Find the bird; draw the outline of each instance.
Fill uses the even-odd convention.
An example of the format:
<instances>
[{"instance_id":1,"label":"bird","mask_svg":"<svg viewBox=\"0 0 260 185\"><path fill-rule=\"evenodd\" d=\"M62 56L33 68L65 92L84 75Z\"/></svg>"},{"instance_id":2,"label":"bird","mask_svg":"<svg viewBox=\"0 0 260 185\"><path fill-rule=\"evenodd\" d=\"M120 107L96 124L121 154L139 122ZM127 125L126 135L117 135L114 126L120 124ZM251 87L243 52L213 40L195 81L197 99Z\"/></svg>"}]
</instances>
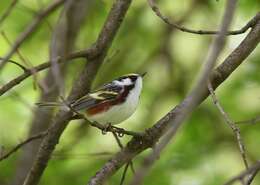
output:
<instances>
[{"instance_id":1,"label":"bird","mask_svg":"<svg viewBox=\"0 0 260 185\"><path fill-rule=\"evenodd\" d=\"M110 82L103 85L99 88L74 101L69 103L69 107L74 110L82 114L91 122L96 122L105 126L110 125L115 125L120 123L124 121L130 117L134 113L137 108L139 101L142 89L143 83L143 78L146 73L141 74L131 73L119 77ZM64 106L64 103L46 102L41 103L35 103L39 106Z\"/></svg>"}]
</instances>

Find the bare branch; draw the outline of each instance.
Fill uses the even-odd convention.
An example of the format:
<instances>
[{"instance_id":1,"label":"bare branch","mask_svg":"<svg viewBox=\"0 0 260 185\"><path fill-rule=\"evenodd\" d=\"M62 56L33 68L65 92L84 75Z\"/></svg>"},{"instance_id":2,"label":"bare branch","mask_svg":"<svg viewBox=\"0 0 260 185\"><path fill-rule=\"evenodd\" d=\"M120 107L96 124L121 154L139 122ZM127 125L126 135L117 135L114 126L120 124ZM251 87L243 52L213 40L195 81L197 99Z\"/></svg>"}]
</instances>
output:
<instances>
[{"instance_id":1,"label":"bare branch","mask_svg":"<svg viewBox=\"0 0 260 185\"><path fill-rule=\"evenodd\" d=\"M206 84L212 69L216 62L219 55L224 47L225 39L225 35L231 23L234 14L237 1L235 0L229 0L226 5L225 12L221 22L220 31L213 41L207 56L204 63L205 63L204 69L202 70L201 75L192 91L188 94L189 99L187 100L186 104L178 115L177 115L175 120L171 121L171 125L169 126L163 131L165 135L154 148L153 152L144 159L144 163L137 172L130 184L133 185L137 185L141 184L145 176L148 172L151 167L159 157L159 156L162 151L167 145L175 135L179 127L183 122L185 118L189 115L196 106L198 101L200 100L206 90Z\"/></svg>"},{"instance_id":2,"label":"bare branch","mask_svg":"<svg viewBox=\"0 0 260 185\"><path fill-rule=\"evenodd\" d=\"M184 32L195 34L206 35L218 34L221 32L217 31L200 30L196 30L184 27L185 26L178 25L178 23L175 23L169 20L169 18L168 18L162 14L159 8L155 3L154 0L147 0L149 5L156 15L164 22L170 26L171 26ZM252 28L257 22L260 18L260 13L257 13L256 16L251 19L245 26L238 30L226 32L226 35L236 35L244 33L250 28Z\"/></svg>"},{"instance_id":3,"label":"bare branch","mask_svg":"<svg viewBox=\"0 0 260 185\"><path fill-rule=\"evenodd\" d=\"M69 53L74 50L75 42L83 25L84 21L87 16L88 11L91 6L88 0L66 0L63 6L56 24L55 25L54 30L50 27L50 31L59 32L59 35L52 33L52 36L51 40L56 39L54 40L58 42L63 44L55 45L51 44L50 49L50 61L56 58L63 58ZM36 156L39 147L42 140L38 140L37 142L34 142L24 148L19 156L17 165L15 173L10 184L15 185L19 185L25 180L26 176L30 169ZM47 129L53 119L54 113L54 109L36 109L32 119L30 125L29 135L33 135L37 133ZM47 91L40 91L39 101L56 101L59 93L58 85L54 83L52 71L51 73L50 69L46 74L43 80L45 85L46 83ZM61 61L62 65L60 66L63 79L67 75L66 70L69 66L65 61ZM45 22L50 26L46 17ZM45 6L41 6L40 10L41 8Z\"/></svg>"},{"instance_id":4,"label":"bare branch","mask_svg":"<svg viewBox=\"0 0 260 185\"><path fill-rule=\"evenodd\" d=\"M240 153L243 160L244 164L247 170L248 166L248 162L247 161L245 147L242 140L239 127L235 126L237 125L235 124L224 110L217 98L215 93L210 82L208 84L208 88L212 98L213 102L216 106L221 114L228 125L232 130L236 137L237 142L239 147Z\"/></svg>"},{"instance_id":5,"label":"bare branch","mask_svg":"<svg viewBox=\"0 0 260 185\"><path fill-rule=\"evenodd\" d=\"M14 153L19 149L25 145L31 142L31 141L35 141L34 140L42 138L47 135L47 131L45 131L30 137L25 140L17 145L12 149L4 154L3 153L0 157L0 161L1 161L7 158L12 154Z\"/></svg>"},{"instance_id":6,"label":"bare branch","mask_svg":"<svg viewBox=\"0 0 260 185\"><path fill-rule=\"evenodd\" d=\"M2 86L0 86L0 96L2 95L14 87L19 84L27 78L33 75L32 70L32 68L27 69L27 67L24 71L24 73L14 79L10 81L6 84ZM62 64L60 63L71 62L71 60L79 58L91 58L93 54L92 52L93 52L92 48L89 49L80 51L69 54L66 58L62 60L62 57L57 57L57 63ZM35 73L39 72L48 68L53 64L49 61L34 67L33 68Z\"/></svg>"},{"instance_id":7,"label":"bare branch","mask_svg":"<svg viewBox=\"0 0 260 185\"><path fill-rule=\"evenodd\" d=\"M12 56L24 41L31 35L42 22L44 19L46 17L51 13L57 9L60 5L64 3L65 0L59 0L55 1L45 9L40 12L39 13L34 19L31 23L25 30L25 31L20 34L14 43L12 47L8 53L2 58L4 58L0 64L0 70L3 68L6 63Z\"/></svg>"},{"instance_id":8,"label":"bare branch","mask_svg":"<svg viewBox=\"0 0 260 185\"><path fill-rule=\"evenodd\" d=\"M105 57L120 26L130 5L131 0L116 0L111 9L103 27L100 33L96 42L93 47L98 51L98 55L90 60L79 76L79 77L75 82L68 98L67 99L68 102L75 100L88 93L92 82L98 71L98 70L103 62ZM49 133L43 140L41 144L37 155L33 165L30 171L25 180L24 185L34 185L38 183L56 145L59 141L61 135L68 124L71 117L73 115L71 111L66 111L60 110L57 114L52 123L49 129Z\"/></svg>"},{"instance_id":9,"label":"bare branch","mask_svg":"<svg viewBox=\"0 0 260 185\"><path fill-rule=\"evenodd\" d=\"M95 184L102 184L120 168L125 164L131 160L137 155L146 149L153 146L158 140L162 135L164 130L175 120L182 110L186 105L190 98L187 96L181 103L174 108L166 115L161 119L151 128L147 129L145 135L141 138L133 138L127 145L124 150L119 152L111 159L105 163L103 167L90 179L89 184L91 184L91 182L95 182ZM258 44L260 40L260 20L257 23L242 42L240 44L224 61L224 62L215 69L212 73L210 78L212 86L215 89L229 77L234 70L251 54ZM195 108L207 98L210 92L206 91L204 93L196 103L193 108Z\"/></svg>"},{"instance_id":10,"label":"bare branch","mask_svg":"<svg viewBox=\"0 0 260 185\"><path fill-rule=\"evenodd\" d=\"M121 180L120 181L120 185L123 185L125 180L126 175L129 165L129 164L128 162L125 166L122 176Z\"/></svg>"}]
</instances>

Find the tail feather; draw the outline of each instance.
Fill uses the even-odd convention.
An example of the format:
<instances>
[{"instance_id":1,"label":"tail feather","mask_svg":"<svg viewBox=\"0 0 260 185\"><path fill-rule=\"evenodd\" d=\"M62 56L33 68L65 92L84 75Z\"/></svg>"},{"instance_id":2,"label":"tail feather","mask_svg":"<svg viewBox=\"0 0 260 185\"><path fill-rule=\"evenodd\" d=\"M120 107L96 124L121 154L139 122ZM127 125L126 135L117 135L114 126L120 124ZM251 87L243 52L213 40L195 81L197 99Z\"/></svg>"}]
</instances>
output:
<instances>
[{"instance_id":1,"label":"tail feather","mask_svg":"<svg viewBox=\"0 0 260 185\"><path fill-rule=\"evenodd\" d=\"M40 107L57 107L64 106L64 104L60 102L39 102L34 104Z\"/></svg>"}]
</instances>

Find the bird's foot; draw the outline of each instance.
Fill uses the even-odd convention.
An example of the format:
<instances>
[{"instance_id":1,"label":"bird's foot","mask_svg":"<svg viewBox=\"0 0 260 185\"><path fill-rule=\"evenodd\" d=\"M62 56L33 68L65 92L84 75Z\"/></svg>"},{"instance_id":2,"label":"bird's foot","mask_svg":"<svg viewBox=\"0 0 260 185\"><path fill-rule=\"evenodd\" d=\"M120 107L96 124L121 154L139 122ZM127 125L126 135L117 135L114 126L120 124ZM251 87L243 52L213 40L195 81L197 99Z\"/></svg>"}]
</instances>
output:
<instances>
[{"instance_id":1,"label":"bird's foot","mask_svg":"<svg viewBox=\"0 0 260 185\"><path fill-rule=\"evenodd\" d=\"M113 131L114 129L116 133L117 133L118 137L123 137L125 134L125 130L122 128L111 126L113 127Z\"/></svg>"},{"instance_id":2,"label":"bird's foot","mask_svg":"<svg viewBox=\"0 0 260 185\"><path fill-rule=\"evenodd\" d=\"M101 130L103 135L106 135L108 131L109 131L113 128L112 127L111 123L107 123L109 124L106 124L102 130Z\"/></svg>"}]
</instances>

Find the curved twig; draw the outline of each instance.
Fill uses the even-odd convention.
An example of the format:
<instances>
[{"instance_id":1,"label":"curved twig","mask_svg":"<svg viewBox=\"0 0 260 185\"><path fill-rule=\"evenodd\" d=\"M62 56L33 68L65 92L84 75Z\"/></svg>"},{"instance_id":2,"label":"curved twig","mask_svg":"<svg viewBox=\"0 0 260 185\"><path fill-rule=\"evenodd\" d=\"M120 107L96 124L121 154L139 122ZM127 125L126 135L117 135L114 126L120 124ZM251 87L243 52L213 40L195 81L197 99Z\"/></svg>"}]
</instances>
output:
<instances>
[{"instance_id":1,"label":"curved twig","mask_svg":"<svg viewBox=\"0 0 260 185\"><path fill-rule=\"evenodd\" d=\"M34 140L43 138L45 136L48 134L48 131L43 131L45 132L42 132L38 134L32 136L28 138L14 147L14 148L4 154L0 156L0 161L1 161L7 158L14 153L19 149L25 145L29 143Z\"/></svg>"},{"instance_id":2,"label":"curved twig","mask_svg":"<svg viewBox=\"0 0 260 185\"><path fill-rule=\"evenodd\" d=\"M176 23L171 21L171 20L162 14L159 8L155 3L154 0L148 0L148 3L151 8L158 17L164 22L170 26L171 26L181 31L194 34L204 35L208 35L219 34L219 31L200 30L196 30L188 28L187 28ZM236 35L244 33L250 28L252 28L257 22L260 18L260 13L258 12L247 24L240 29L239 30L229 31L225 34L228 35Z\"/></svg>"},{"instance_id":3,"label":"curved twig","mask_svg":"<svg viewBox=\"0 0 260 185\"><path fill-rule=\"evenodd\" d=\"M21 64L20 64L17 62L13 60L8 59L10 60L8 60L9 63L13 63L14 64L20 68L25 72L29 71L28 70L26 67ZM1 58L0 56L0 60L3 60L2 56Z\"/></svg>"}]
</instances>

